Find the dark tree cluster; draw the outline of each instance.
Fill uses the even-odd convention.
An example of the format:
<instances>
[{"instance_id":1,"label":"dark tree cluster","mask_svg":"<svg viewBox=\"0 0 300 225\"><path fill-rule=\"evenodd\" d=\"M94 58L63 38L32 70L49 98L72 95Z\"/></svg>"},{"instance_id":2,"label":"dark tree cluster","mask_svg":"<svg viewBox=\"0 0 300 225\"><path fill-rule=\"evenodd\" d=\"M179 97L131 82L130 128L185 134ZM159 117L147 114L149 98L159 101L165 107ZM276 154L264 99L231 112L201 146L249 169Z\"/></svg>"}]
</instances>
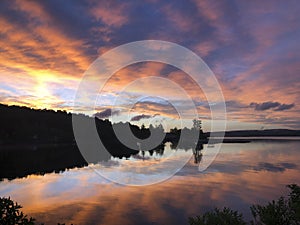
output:
<instances>
[{"instance_id":1,"label":"dark tree cluster","mask_svg":"<svg viewBox=\"0 0 300 225\"><path fill-rule=\"evenodd\" d=\"M108 120L102 120L95 117L91 117L84 115L73 115L64 111L44 110L31 109L26 107L14 106L0 105L0 180L4 178L13 179L19 177L23 177L32 174L43 174L53 172L61 172L68 168L81 167L88 165L78 148L74 137L72 123L72 116L76 116L82 120L89 123L92 122L96 124L98 135L106 149L97 149L99 155L94 159L93 163L109 160L111 157L128 158L133 155L138 154L139 150L143 151L143 149L132 149L125 146L118 138L115 133L115 129L120 130L128 126L135 137L139 139L147 139L151 134L151 132L157 132L166 136L162 143L153 149L149 150L150 155L154 153L163 154L164 146L165 142L171 142L174 148L179 147L185 149L193 147L194 143L189 143L189 140L185 140L180 146L177 146L180 135L182 131L175 128L169 133L165 133L161 125L156 126L150 125L149 129L144 126L140 127L129 123L121 123L113 124ZM191 129L184 128L182 132L192 132ZM89 135L89 131L83 129L84 134ZM202 133L201 126L193 129L199 129ZM201 143L198 148L202 148ZM197 163L201 159L198 157Z\"/></svg>"}]
</instances>

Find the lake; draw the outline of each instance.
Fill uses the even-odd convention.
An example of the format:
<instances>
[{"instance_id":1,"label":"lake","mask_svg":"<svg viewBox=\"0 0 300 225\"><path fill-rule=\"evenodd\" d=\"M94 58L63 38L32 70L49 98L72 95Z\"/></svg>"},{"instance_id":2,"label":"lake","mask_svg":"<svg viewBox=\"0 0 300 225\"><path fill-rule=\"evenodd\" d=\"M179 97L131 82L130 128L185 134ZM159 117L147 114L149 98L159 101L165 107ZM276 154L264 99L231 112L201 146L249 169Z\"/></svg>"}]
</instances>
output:
<instances>
[{"instance_id":1,"label":"lake","mask_svg":"<svg viewBox=\"0 0 300 225\"><path fill-rule=\"evenodd\" d=\"M23 211L27 214L46 224L66 223L81 224L113 224L117 225L124 224L188 224L188 216L194 216L217 207L228 206L243 213L248 221L251 217L249 208L250 204L263 204L282 195L286 195L288 191L285 185L293 183L300 183L300 169L299 165L300 153L300 142L296 140L287 140L283 141L275 140L259 140L246 143L223 143L218 155L208 169L203 172L198 172L198 166L192 157L184 167L171 178L156 184L144 186L127 186L114 183L104 178L95 172L95 168L113 172L113 176L122 175L123 167L129 163L136 162L143 168L149 166L146 159L161 160L171 152L170 147L166 145L163 156L153 154L152 158L146 154L131 160L120 159L112 160L110 164L96 165L90 165L86 167L70 169L60 173L48 173L44 175L31 175L24 178L9 180L5 179L0 182L0 196L9 196L23 206ZM190 151L178 150L176 156L192 155ZM209 154L209 148L204 144L203 159Z\"/></svg>"}]
</instances>

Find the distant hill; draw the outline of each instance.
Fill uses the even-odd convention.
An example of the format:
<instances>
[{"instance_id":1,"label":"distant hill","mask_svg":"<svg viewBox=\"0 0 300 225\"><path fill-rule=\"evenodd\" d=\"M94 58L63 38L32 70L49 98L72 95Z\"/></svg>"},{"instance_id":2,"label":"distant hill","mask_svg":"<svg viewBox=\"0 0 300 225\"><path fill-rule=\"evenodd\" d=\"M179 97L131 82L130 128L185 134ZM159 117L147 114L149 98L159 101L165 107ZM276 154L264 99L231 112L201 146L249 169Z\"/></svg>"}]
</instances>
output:
<instances>
[{"instance_id":1,"label":"distant hill","mask_svg":"<svg viewBox=\"0 0 300 225\"><path fill-rule=\"evenodd\" d=\"M262 137L273 136L277 137L282 136L300 136L300 130L281 129L269 129L265 130L242 130L226 131L225 133L225 137ZM213 135L218 136L218 133L221 135L221 132L216 132L213 133L215 134ZM207 135L211 134L208 131Z\"/></svg>"}]
</instances>

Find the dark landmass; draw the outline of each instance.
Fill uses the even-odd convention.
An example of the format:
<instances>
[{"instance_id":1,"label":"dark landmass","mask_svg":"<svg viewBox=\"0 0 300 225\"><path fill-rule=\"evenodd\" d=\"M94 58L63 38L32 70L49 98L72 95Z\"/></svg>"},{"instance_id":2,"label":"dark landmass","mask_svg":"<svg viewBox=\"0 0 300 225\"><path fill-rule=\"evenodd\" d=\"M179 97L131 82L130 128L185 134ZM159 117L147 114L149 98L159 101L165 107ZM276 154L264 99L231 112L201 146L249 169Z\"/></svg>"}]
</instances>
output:
<instances>
[{"instance_id":1,"label":"dark landmass","mask_svg":"<svg viewBox=\"0 0 300 225\"><path fill-rule=\"evenodd\" d=\"M114 128L121 129L125 126L129 126L133 134L140 139L147 139L150 135L150 129L126 123L111 124L110 120L101 120L97 118L83 115L74 115L86 121L95 123L99 137L106 149L97 149L97 155L87 163L78 148L74 137L72 125L72 114L64 111L44 110L36 110L25 107L0 105L0 180L5 178L12 179L20 177L24 177L31 174L42 174L56 172L60 172L70 168L87 166L90 163L96 163L109 160L111 157L128 158L141 152L143 156L144 151L131 149L122 144L116 136L114 132ZM209 133L203 133L200 127L198 143L192 143L188 138L184 139L179 143L180 135L184 132L186 137L190 137L188 133L193 131L187 128L181 129L173 128L170 132L166 133L163 141L157 146L149 151L150 156L155 152L163 155L165 142L171 142L171 149L192 149L195 157L195 163L199 163L201 159L201 155L199 152L203 149L203 145L208 143ZM223 142L230 143L244 143L252 141L241 138L243 137L262 136L300 136L300 131L286 130L275 130L231 131L225 133L225 137L242 137L237 139L214 139L210 144ZM153 129L157 132L164 132L162 126L158 126Z\"/></svg>"},{"instance_id":2,"label":"dark landmass","mask_svg":"<svg viewBox=\"0 0 300 225\"><path fill-rule=\"evenodd\" d=\"M97 153L94 157L87 162L79 150L73 134L72 119L72 114L64 111L44 110L36 110L25 107L0 105L0 180L5 178L10 179L24 177L31 174L42 174L56 172L60 172L70 168L87 166L90 163L96 163L106 161L112 157L125 158L138 154L140 151L129 148L122 144L115 134L113 129L121 129L128 125L133 133L138 139L147 139L150 135L150 129L126 123L111 124L110 120L101 120L97 118L83 115L73 115L88 123L92 122L96 124L98 135L104 145L104 149L96 149ZM186 140L178 147L178 139L181 131L179 129L174 137L174 134L170 140L166 138L157 146L149 151L150 155L154 153L163 154L164 149L164 145L167 141L172 143L173 148L179 148L188 149L194 147ZM156 126L152 131L164 133L162 126ZM200 142L196 146L198 151L203 148ZM83 129L83 133L89 135L89 131ZM183 132L192 132L188 128ZM91 149L96 147L91 142ZM205 140L204 136L199 139Z\"/></svg>"},{"instance_id":3,"label":"dark landmass","mask_svg":"<svg viewBox=\"0 0 300 225\"><path fill-rule=\"evenodd\" d=\"M65 111L43 110L32 109L27 107L0 105L0 150L5 149L10 149L12 150L21 148L23 149L34 148L42 146L67 144L69 145L76 144L75 138L73 132L72 117L76 117L81 121L83 121L83 125L80 130L87 138L90 134L88 128L84 124L95 124L100 139L105 147L113 157L120 157L129 156L137 152L138 148L134 150L125 147L117 137L114 130L124 130L124 127L129 127L136 138L144 140L148 138L152 132L157 134L166 135L164 140L162 140L161 144L168 142L177 143L182 132L187 137L191 137L194 128L190 129L185 128L181 130L175 129L168 133L164 133L163 127L161 125L150 128L140 127L127 122L123 123L122 122L113 124L107 119L103 120L81 114L77 115L73 115ZM201 143L207 139L201 129L199 127L199 141ZM188 143L188 140L183 140L187 143Z\"/></svg>"}]
</instances>

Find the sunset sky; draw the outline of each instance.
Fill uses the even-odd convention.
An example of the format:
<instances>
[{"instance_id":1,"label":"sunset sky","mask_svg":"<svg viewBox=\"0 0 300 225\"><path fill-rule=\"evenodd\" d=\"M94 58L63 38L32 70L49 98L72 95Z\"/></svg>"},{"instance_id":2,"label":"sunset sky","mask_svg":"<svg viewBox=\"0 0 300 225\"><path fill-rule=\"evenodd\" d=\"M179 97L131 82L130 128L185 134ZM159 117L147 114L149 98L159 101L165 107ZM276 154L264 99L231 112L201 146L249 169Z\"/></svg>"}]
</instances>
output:
<instances>
[{"instance_id":1,"label":"sunset sky","mask_svg":"<svg viewBox=\"0 0 300 225\"><path fill-rule=\"evenodd\" d=\"M285 128L300 129L300 4L298 0L278 1L212 1L188 0L160 1L156 0L138 1L60 1L56 0L42 1L18 1L2 0L0 4L0 103L11 105L22 105L35 108L61 109L71 111L76 91L83 74L94 60L103 53L122 44L135 41L152 39L174 42L191 50L201 57L215 74L222 88L227 107L228 129L273 128ZM105 119L109 114L115 98L129 84L139 78L144 78L151 75L170 79L185 89L195 102L200 116L203 120L205 129L209 128L210 111L203 94L185 73L173 67L159 63L148 62L133 65L125 68L116 73L107 84L104 90L102 100L97 103L98 116ZM129 99L138 97L142 100L135 105L130 122L146 123L155 118L176 122L178 116L173 107L164 100L169 96L182 105L186 102L173 90L163 84L152 86L141 79L135 87L128 87L122 94ZM145 86L150 87L158 94L155 98L145 91ZM118 114L119 118L123 119L122 110Z\"/></svg>"}]
</instances>

